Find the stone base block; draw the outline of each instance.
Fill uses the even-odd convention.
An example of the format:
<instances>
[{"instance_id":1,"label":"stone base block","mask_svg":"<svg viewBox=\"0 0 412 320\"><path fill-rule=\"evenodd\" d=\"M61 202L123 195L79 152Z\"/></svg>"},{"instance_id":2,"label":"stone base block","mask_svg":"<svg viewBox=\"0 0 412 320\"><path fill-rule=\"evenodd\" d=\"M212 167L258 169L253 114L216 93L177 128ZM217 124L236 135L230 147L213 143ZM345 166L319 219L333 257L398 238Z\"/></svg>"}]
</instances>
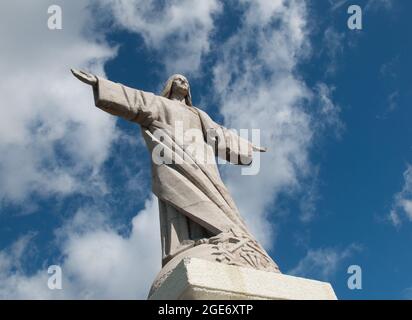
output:
<instances>
[{"instance_id":1,"label":"stone base block","mask_svg":"<svg viewBox=\"0 0 412 320\"><path fill-rule=\"evenodd\" d=\"M222 263L212 262L195 258L185 258L168 275L163 284L148 298L155 300L247 300L253 299L274 300L336 300L337 298L332 287L329 283L295 277L277 273L266 272L253 269L228 265Z\"/></svg>"}]
</instances>

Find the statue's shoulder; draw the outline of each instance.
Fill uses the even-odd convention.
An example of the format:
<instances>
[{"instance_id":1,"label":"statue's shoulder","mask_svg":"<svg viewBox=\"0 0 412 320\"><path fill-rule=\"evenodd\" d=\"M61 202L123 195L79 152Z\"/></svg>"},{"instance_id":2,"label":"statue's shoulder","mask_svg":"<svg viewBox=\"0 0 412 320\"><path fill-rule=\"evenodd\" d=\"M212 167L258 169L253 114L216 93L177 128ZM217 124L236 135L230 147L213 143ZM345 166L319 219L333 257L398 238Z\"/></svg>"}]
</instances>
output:
<instances>
[{"instance_id":1,"label":"statue's shoulder","mask_svg":"<svg viewBox=\"0 0 412 320\"><path fill-rule=\"evenodd\" d=\"M190 107L197 113L199 117L202 122L209 121L210 118L206 112L197 107L193 106Z\"/></svg>"},{"instance_id":2,"label":"statue's shoulder","mask_svg":"<svg viewBox=\"0 0 412 320\"><path fill-rule=\"evenodd\" d=\"M206 130L209 130L214 129L219 126L207 113L199 108L195 107L193 107L194 109L197 113L198 114L204 128L206 128Z\"/></svg>"},{"instance_id":3,"label":"statue's shoulder","mask_svg":"<svg viewBox=\"0 0 412 320\"><path fill-rule=\"evenodd\" d=\"M203 117L207 117L210 118L209 116L206 112L199 108L195 106L192 106L192 107L199 115L199 116Z\"/></svg>"}]
</instances>

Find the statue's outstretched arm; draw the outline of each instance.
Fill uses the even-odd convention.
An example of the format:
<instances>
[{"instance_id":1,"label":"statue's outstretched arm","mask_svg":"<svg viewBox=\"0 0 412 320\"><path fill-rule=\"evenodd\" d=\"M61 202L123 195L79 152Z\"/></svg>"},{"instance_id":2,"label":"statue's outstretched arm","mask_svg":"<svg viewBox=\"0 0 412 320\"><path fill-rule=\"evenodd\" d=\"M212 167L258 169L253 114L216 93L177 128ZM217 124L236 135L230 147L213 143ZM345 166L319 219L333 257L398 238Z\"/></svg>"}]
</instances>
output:
<instances>
[{"instance_id":1,"label":"statue's outstretched arm","mask_svg":"<svg viewBox=\"0 0 412 320\"><path fill-rule=\"evenodd\" d=\"M72 74L81 81L92 86L95 100L95 105L99 108L113 115L121 117L127 120L136 122L146 126L151 120L156 118L157 104L157 100L154 94L131 88L94 75L90 73L81 70L71 69Z\"/></svg>"}]
</instances>

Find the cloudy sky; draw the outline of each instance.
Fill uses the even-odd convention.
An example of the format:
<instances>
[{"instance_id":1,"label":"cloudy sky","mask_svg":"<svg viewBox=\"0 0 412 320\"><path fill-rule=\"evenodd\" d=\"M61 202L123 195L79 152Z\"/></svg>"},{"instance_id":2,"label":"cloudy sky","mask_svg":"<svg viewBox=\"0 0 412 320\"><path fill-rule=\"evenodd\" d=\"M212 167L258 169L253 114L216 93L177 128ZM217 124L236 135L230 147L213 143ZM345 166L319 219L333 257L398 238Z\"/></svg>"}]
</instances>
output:
<instances>
[{"instance_id":1,"label":"cloudy sky","mask_svg":"<svg viewBox=\"0 0 412 320\"><path fill-rule=\"evenodd\" d=\"M311 0L197 1L81 0L7 0L0 4L0 69L3 75L0 84L1 105L0 130L0 298L92 299L97 298L145 298L152 281L160 269L160 242L157 200L151 193L149 156L136 125L113 117L94 107L91 89L70 76L69 67L84 69L128 86L158 93L169 75L176 72L186 74L191 84L194 104L205 110L217 121L229 128L261 129L261 143L270 150L262 155L260 173L254 176L241 175L240 169L221 165L222 175L248 224L284 273L331 282L340 299L412 298L411 254L412 228L412 129L410 125L412 89L412 43L410 35L412 2L396 0ZM355 3L363 8L363 30L350 30L347 25L349 5ZM63 273L63 290L50 290L47 286L49 265L60 265ZM55 3L62 8L62 30L48 29L48 8ZM362 270L362 290L349 290L347 268L358 264Z\"/></svg>"}]
</instances>

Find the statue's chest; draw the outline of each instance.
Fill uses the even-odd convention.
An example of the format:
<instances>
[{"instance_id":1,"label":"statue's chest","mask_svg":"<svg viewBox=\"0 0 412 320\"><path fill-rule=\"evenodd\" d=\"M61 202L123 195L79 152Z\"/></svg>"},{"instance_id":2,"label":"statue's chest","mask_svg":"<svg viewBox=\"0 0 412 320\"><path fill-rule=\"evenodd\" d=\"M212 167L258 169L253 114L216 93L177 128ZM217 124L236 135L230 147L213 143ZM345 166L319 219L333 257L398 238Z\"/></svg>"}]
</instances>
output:
<instances>
[{"instance_id":1,"label":"statue's chest","mask_svg":"<svg viewBox=\"0 0 412 320\"><path fill-rule=\"evenodd\" d=\"M192 129L202 130L202 127L199 115L195 110L178 102L170 102L165 109L164 117L163 121L172 127L176 129L186 131Z\"/></svg>"}]
</instances>

